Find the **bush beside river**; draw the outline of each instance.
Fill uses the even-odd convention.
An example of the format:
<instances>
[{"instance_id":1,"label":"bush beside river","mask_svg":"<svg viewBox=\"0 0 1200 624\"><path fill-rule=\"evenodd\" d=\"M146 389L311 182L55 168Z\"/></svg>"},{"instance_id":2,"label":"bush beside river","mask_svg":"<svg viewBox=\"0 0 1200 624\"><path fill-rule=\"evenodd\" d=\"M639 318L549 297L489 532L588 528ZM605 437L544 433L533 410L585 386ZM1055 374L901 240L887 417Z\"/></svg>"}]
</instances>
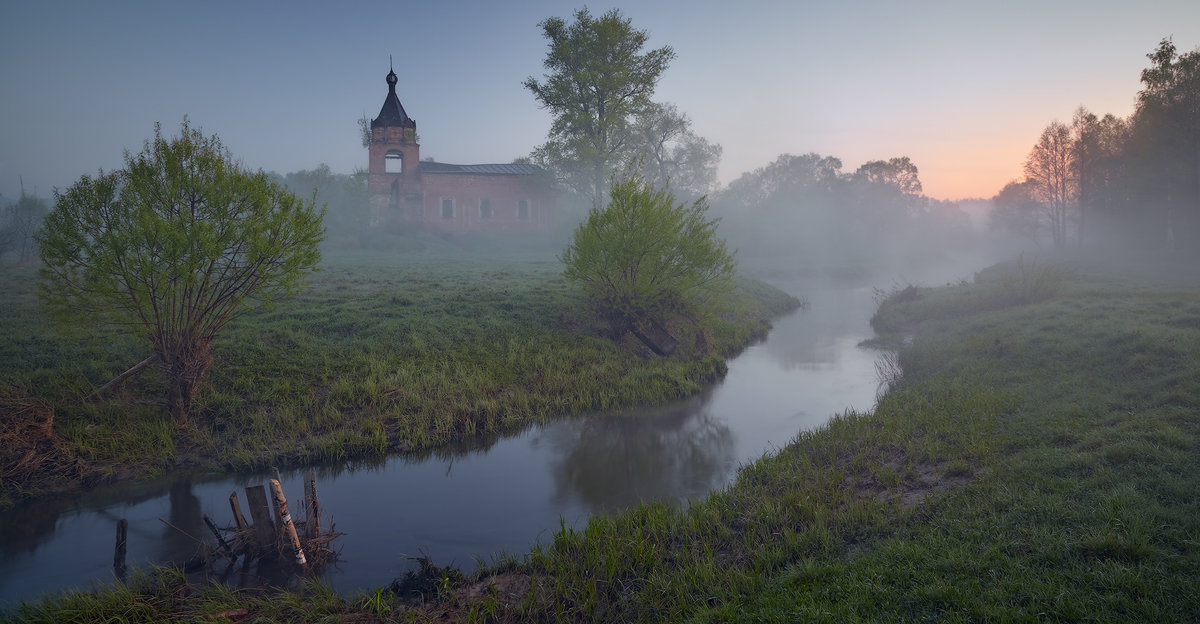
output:
<instances>
[{"instance_id":1,"label":"bush beside river","mask_svg":"<svg viewBox=\"0 0 1200 624\"><path fill-rule=\"evenodd\" d=\"M378 459L399 452L422 452L464 437L494 435L559 415L659 403L693 394L723 377L726 359L766 333L770 319L799 304L793 297L747 278L714 315L675 328L685 342L675 358L646 357L633 341L615 342L562 277L562 266L550 249L461 243L419 238L412 248L394 251L331 252L302 294L234 320L216 339L210 383L198 397L197 416L185 429L177 429L158 400L163 396L163 379L152 366L97 398L85 399L93 390L149 355L149 345L126 332L92 327L63 331L44 318L34 291L35 271L9 267L0 272L9 299L0 321L0 408L7 416L0 432L4 472L0 476L0 507L46 492L81 489L102 481L188 469L228 471Z\"/></svg>"}]
</instances>

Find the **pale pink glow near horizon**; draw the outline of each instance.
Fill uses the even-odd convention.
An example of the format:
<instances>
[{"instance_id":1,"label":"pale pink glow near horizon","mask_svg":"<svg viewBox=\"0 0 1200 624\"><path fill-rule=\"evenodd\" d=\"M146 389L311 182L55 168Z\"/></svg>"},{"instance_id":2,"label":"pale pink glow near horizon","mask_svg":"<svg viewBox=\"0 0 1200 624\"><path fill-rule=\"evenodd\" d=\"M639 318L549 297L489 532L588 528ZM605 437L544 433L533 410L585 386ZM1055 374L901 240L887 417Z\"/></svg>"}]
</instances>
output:
<instances>
[{"instance_id":1,"label":"pale pink glow near horizon","mask_svg":"<svg viewBox=\"0 0 1200 624\"><path fill-rule=\"evenodd\" d=\"M542 77L545 42L536 24L551 15L570 19L577 4L538 0L510 5L486 2L355 4L352 11L328 4L300 5L282 14L262 5L138 2L108 4L51 1L0 4L0 80L8 97L0 99L0 196L14 198L23 186L44 196L98 170L119 167L124 149L137 150L159 121L171 132L186 114L195 126L218 135L246 166L285 173L327 164L339 174L367 166L355 121L379 111L389 55L395 60L401 98L422 137L422 155L453 163L507 162L526 155L545 139L550 120L520 83L529 76ZM1076 107L1127 117L1132 111L1147 55L1167 36L1184 52L1200 46L1200 1L1152 0L1143 3L1012 0L1003 4L932 2L910 5L873 1L829 5L761 0L730 3L647 0L628 4L587 4L595 16L617 5L636 27L650 32L649 47L672 45L678 56L660 83L655 100L673 103L692 119L695 133L723 146L720 183L767 165L784 153L839 157L848 173L868 161L907 156L918 166L926 195L939 199L987 198L1021 175L1022 163L1044 127L1054 120L1069 122Z\"/></svg>"}]
</instances>

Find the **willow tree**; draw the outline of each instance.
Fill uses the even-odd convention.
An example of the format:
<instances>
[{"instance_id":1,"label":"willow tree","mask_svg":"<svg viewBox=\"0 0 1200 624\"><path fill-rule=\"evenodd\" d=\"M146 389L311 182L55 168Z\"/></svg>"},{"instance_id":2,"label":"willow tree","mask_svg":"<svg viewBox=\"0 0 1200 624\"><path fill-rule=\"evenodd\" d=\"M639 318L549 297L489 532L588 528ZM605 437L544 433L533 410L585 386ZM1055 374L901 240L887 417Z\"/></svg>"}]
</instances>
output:
<instances>
[{"instance_id":1,"label":"willow tree","mask_svg":"<svg viewBox=\"0 0 1200 624\"><path fill-rule=\"evenodd\" d=\"M673 194L648 184L636 174L614 180L610 186L608 205L591 209L586 221L577 227L572 242L562 255L567 279L578 284L618 332L629 331L658 355L669 355L676 343L666 330L666 323L675 315L693 316L706 303L729 288L736 265L725 243L715 232L719 220L706 218L707 204L704 197L689 204L676 204Z\"/></svg>"},{"instance_id":2,"label":"willow tree","mask_svg":"<svg viewBox=\"0 0 1200 624\"><path fill-rule=\"evenodd\" d=\"M238 165L216 136L205 136L184 120L179 137L164 138L159 125L140 153L124 155L124 169L82 177L64 192L55 191L55 204L38 236L42 266L39 293L53 314L92 325L102 321L127 327L147 338L166 377L169 409L179 423L188 420L195 394L212 365L210 350L215 335L233 318L251 306L295 291L303 275L319 262L323 211L270 182L264 172L249 172Z\"/></svg>"}]
</instances>

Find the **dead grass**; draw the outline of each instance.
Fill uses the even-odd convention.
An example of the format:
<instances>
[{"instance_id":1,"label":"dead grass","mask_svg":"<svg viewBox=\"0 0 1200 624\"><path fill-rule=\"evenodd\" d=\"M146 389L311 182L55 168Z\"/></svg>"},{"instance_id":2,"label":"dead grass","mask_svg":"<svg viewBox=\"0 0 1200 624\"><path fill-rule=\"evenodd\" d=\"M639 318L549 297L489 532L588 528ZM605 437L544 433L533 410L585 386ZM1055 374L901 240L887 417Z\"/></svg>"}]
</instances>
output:
<instances>
[{"instance_id":1,"label":"dead grass","mask_svg":"<svg viewBox=\"0 0 1200 624\"><path fill-rule=\"evenodd\" d=\"M15 387L4 386L0 388L0 481L17 490L41 490L54 489L54 484L87 482L96 477L99 471L81 457L75 445L58 435L54 427L54 412L52 408Z\"/></svg>"}]
</instances>

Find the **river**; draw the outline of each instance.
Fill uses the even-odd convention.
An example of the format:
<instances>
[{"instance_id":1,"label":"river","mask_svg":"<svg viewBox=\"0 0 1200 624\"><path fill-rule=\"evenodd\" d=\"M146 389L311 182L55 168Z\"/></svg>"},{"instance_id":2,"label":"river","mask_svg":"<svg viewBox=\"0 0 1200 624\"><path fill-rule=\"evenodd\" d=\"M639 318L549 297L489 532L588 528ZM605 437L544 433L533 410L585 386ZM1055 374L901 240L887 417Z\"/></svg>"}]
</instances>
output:
<instances>
[{"instance_id":1,"label":"river","mask_svg":"<svg viewBox=\"0 0 1200 624\"><path fill-rule=\"evenodd\" d=\"M499 553L523 554L536 542L548 542L561 525L582 526L591 515L655 499L686 503L732 483L739 467L786 445L800 431L814 428L847 409L871 410L877 397L876 352L858 345L873 334L867 321L875 308L870 287L821 287L792 283L780 286L808 300L811 306L776 320L768 337L730 361L727 377L700 397L652 410L559 419L504 438L444 449L422 458L398 457L373 465L316 468L318 496L324 510L323 524L345 534L333 542L340 559L320 576L339 592L350 593L381 587L415 566L413 556L429 556L436 565L454 565L469 571ZM128 519L128 564L142 569L153 563L182 563L197 551L193 537L212 539L200 518L207 513L219 526L233 524L227 497L247 486L264 484L271 475L253 474L207 478L195 475L99 488L86 494L11 508L0 517L0 607L65 589L87 589L114 581L113 554L117 520ZM239 564L213 573L232 585L295 585L297 579L255 564L244 570ZM281 474L285 495L297 502L302 494L302 471Z\"/></svg>"}]
</instances>

